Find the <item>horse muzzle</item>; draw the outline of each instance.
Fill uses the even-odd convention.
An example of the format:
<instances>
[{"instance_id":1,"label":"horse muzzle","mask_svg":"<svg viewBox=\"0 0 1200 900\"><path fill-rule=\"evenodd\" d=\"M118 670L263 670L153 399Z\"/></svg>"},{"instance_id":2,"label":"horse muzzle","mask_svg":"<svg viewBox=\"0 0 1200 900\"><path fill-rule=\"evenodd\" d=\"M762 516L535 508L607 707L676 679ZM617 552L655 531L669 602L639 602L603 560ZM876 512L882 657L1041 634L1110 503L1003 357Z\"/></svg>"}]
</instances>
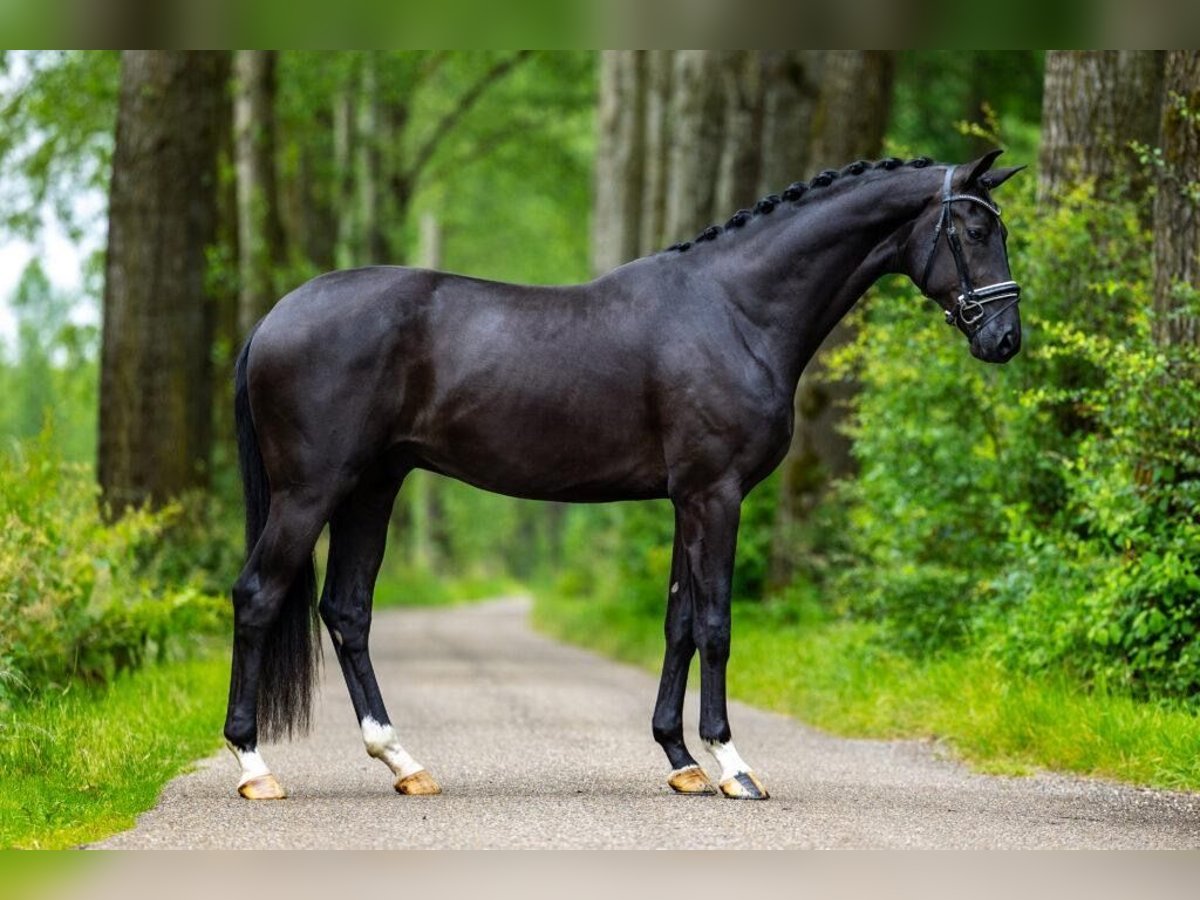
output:
<instances>
[{"instance_id":1,"label":"horse muzzle","mask_svg":"<svg viewBox=\"0 0 1200 900\"><path fill-rule=\"evenodd\" d=\"M1019 352L1021 345L1021 326L1019 314L1014 300L982 318L977 326L968 331L969 344L972 355L985 362L998 363L1006 363Z\"/></svg>"}]
</instances>

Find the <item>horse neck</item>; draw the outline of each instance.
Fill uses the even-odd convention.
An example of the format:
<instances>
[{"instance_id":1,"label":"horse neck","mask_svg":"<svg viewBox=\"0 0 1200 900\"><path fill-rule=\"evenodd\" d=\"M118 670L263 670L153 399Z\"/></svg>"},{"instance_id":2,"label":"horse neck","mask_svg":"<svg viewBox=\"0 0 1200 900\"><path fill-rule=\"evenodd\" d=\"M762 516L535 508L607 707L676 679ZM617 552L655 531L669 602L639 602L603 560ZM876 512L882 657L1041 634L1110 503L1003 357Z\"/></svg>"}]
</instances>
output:
<instances>
[{"instance_id":1,"label":"horse neck","mask_svg":"<svg viewBox=\"0 0 1200 900\"><path fill-rule=\"evenodd\" d=\"M812 196L772 214L780 219L755 222L744 235L730 234L721 260L714 254L710 265L723 274L734 304L761 335L760 348L793 385L821 343L860 298L881 276L899 271L914 222L936 191L935 174L927 169L909 169L849 176L825 189L829 196ZM729 280L728 274L740 268L740 276Z\"/></svg>"}]
</instances>

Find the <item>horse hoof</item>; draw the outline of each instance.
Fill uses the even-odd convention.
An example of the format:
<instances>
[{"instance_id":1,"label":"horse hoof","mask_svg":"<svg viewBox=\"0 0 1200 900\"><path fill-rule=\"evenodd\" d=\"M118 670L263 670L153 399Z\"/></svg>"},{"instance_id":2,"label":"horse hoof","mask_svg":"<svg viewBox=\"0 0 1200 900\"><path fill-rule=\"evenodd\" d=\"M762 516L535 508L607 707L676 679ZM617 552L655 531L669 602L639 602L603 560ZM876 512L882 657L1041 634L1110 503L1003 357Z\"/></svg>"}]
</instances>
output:
<instances>
[{"instance_id":1,"label":"horse hoof","mask_svg":"<svg viewBox=\"0 0 1200 900\"><path fill-rule=\"evenodd\" d=\"M668 780L668 784L676 793L695 796L704 795L716 795L716 789L702 768L695 764L672 772Z\"/></svg>"},{"instance_id":2,"label":"horse hoof","mask_svg":"<svg viewBox=\"0 0 1200 900\"><path fill-rule=\"evenodd\" d=\"M400 794L414 796L422 796L437 795L441 793L440 787L427 770L421 769L413 774L397 779L394 785L396 791Z\"/></svg>"},{"instance_id":3,"label":"horse hoof","mask_svg":"<svg viewBox=\"0 0 1200 900\"><path fill-rule=\"evenodd\" d=\"M754 800L767 800L769 795L766 789L754 774L748 770L737 774L731 778L720 782L720 790L725 797L733 799Z\"/></svg>"},{"instance_id":4,"label":"horse hoof","mask_svg":"<svg viewBox=\"0 0 1200 900\"><path fill-rule=\"evenodd\" d=\"M251 800L276 800L285 799L287 795L280 783L272 774L265 774L252 779L238 786L238 792L243 798Z\"/></svg>"}]
</instances>

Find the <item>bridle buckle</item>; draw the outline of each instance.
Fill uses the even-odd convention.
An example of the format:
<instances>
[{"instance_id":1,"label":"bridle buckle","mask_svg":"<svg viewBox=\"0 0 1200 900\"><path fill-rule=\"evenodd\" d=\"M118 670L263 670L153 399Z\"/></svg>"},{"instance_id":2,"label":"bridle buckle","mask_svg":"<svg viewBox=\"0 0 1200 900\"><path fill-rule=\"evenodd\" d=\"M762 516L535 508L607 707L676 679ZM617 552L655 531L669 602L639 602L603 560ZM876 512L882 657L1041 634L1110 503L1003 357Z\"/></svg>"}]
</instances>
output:
<instances>
[{"instance_id":1,"label":"bridle buckle","mask_svg":"<svg viewBox=\"0 0 1200 900\"><path fill-rule=\"evenodd\" d=\"M948 310L947 314L952 325L955 317L965 325L970 326L981 320L986 313L984 303L974 297L967 299L964 295L960 295L957 300L956 307L952 315Z\"/></svg>"}]
</instances>

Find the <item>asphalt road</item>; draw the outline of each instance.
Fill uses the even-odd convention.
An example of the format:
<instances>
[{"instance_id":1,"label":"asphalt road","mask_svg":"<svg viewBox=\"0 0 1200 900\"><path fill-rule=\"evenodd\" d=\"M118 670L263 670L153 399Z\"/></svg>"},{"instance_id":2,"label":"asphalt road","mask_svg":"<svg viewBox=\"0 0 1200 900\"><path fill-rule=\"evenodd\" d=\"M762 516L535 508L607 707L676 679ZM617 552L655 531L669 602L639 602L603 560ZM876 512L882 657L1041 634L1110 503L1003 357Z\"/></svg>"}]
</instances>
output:
<instances>
[{"instance_id":1,"label":"asphalt road","mask_svg":"<svg viewBox=\"0 0 1200 900\"><path fill-rule=\"evenodd\" d=\"M829 737L786 718L734 703L731 715L737 745L772 793L767 803L673 795L666 784L666 760L651 739L649 721L657 681L649 674L546 639L528 628L524 602L507 600L455 609L390 611L376 617L372 656L403 744L440 780L443 796L399 797L385 766L366 756L339 671L329 649L312 735L295 743L264 747L264 756L290 793L287 801L247 802L234 792L239 769L224 749L166 787L158 806L141 817L136 827L100 845L115 848L547 848L1200 848L1200 795L1157 792L1056 775L1012 778L973 774L929 743L848 740ZM689 696L686 722L694 736L695 696ZM712 775L718 774L706 755L697 753Z\"/></svg>"}]
</instances>

